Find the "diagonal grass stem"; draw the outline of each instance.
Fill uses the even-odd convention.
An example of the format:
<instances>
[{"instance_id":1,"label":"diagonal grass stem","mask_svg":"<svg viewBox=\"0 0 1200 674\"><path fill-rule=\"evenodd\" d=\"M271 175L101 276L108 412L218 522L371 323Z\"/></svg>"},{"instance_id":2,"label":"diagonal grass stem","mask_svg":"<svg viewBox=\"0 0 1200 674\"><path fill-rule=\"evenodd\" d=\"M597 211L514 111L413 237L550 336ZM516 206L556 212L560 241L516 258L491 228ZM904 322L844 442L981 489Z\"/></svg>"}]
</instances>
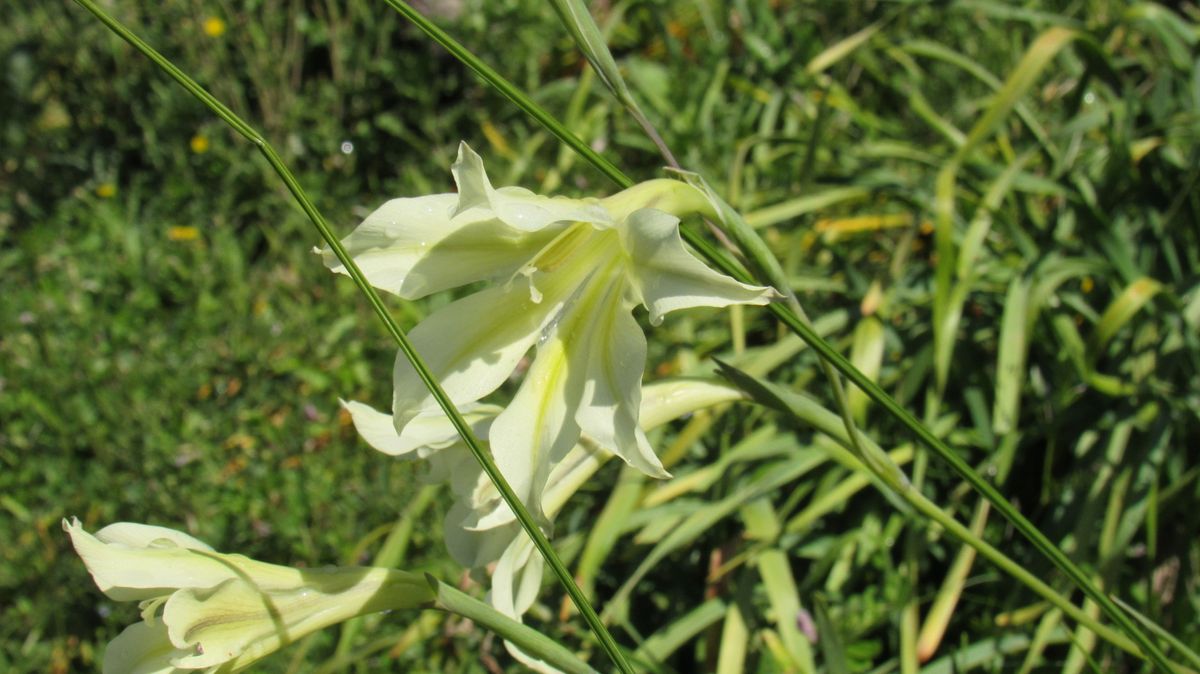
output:
<instances>
[{"instance_id":1,"label":"diagonal grass stem","mask_svg":"<svg viewBox=\"0 0 1200 674\"><path fill-rule=\"evenodd\" d=\"M112 31L148 58L207 106L210 110L258 148L347 271L355 284L366 297L377 315L483 469L514 513L597 637L602 647L622 672L632 674L633 670L608 631L541 530L463 418L384 305L382 300L329 227L327 222L274 149L263 136L147 43L107 13L92 0L75 0Z\"/></svg>"}]
</instances>

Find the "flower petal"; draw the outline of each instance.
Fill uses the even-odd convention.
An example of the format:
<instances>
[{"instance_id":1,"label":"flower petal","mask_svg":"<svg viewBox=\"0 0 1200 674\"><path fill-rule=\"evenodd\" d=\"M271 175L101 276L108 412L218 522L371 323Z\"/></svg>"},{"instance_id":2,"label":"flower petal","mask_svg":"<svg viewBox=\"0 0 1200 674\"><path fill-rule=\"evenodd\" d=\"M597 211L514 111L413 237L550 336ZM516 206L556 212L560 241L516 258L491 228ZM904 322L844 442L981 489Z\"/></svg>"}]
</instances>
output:
<instances>
[{"instance_id":1,"label":"flower petal","mask_svg":"<svg viewBox=\"0 0 1200 674\"><path fill-rule=\"evenodd\" d=\"M591 442L580 442L563 459L553 467L543 495L543 507L548 517L552 519L559 513L569 499L612 455L609 451Z\"/></svg>"},{"instance_id":2,"label":"flower petal","mask_svg":"<svg viewBox=\"0 0 1200 674\"><path fill-rule=\"evenodd\" d=\"M454 218L451 214L459 199L457 194L438 194L421 197L390 200L367 217L342 243L373 286L409 299L416 299L435 292L490 278L509 276L553 237L554 231L525 232L514 229L487 212L477 212ZM348 273L329 247L319 250L327 267L338 273Z\"/></svg>"},{"instance_id":3,"label":"flower petal","mask_svg":"<svg viewBox=\"0 0 1200 674\"><path fill-rule=\"evenodd\" d=\"M176 648L169 639L167 628L160 620L152 623L141 621L129 626L110 642L105 650L102 669L103 674L177 674L183 672L172 664L172 660L187 655L187 652Z\"/></svg>"},{"instance_id":4,"label":"flower petal","mask_svg":"<svg viewBox=\"0 0 1200 674\"><path fill-rule=\"evenodd\" d=\"M189 654L173 661L180 668L195 669L224 665L231 671L241 668L312 632L363 614L387 609L412 608L432 599L431 589L421 576L391 569L343 567L306 572L295 587L279 590L267 591L241 578L230 579L212 590L182 590L173 594L164 607L162 621L166 624L171 641L177 648L189 649Z\"/></svg>"},{"instance_id":5,"label":"flower petal","mask_svg":"<svg viewBox=\"0 0 1200 674\"><path fill-rule=\"evenodd\" d=\"M491 605L498 611L518 620L532 605L536 598L540 586L544 568L543 559L536 553L531 539L527 536L516 536L498 560L492 579L492 586L489 597Z\"/></svg>"},{"instance_id":6,"label":"flower petal","mask_svg":"<svg viewBox=\"0 0 1200 674\"><path fill-rule=\"evenodd\" d=\"M640 429L648 431L675 419L718 404L743 400L746 396L738 389L715 380L682 378L654 382L643 387L639 418ZM612 454L611 450L597 443L585 433L578 444L559 462L553 466L544 491L542 504L545 514L552 519L559 513L569 499L596 471ZM460 487L455 493L460 495L446 520L447 539L467 519L471 508ZM499 500L498 494L494 494L494 501L481 508L488 512L499 504L507 519L497 516L488 519L498 527L515 521L515 517ZM484 566L498 558L481 552L478 558L484 561L470 565L458 557L454 558L467 566ZM484 484L491 485L477 468L476 473ZM485 532L476 530L471 533L487 533L498 529L490 529Z\"/></svg>"},{"instance_id":7,"label":"flower petal","mask_svg":"<svg viewBox=\"0 0 1200 674\"><path fill-rule=\"evenodd\" d=\"M383 453L408 459L428 458L436 452L459 443L462 439L440 408L421 413L406 425L402 433L397 433L392 415L381 412L366 404L355 401L340 401L343 407L350 413L352 421L359 435L373 448ZM465 421L469 424L478 436L485 436L491 421L502 409L496 405L467 405L460 409Z\"/></svg>"},{"instance_id":8,"label":"flower petal","mask_svg":"<svg viewBox=\"0 0 1200 674\"><path fill-rule=\"evenodd\" d=\"M216 553L202 543L182 533L151 526L124 523L101 530L114 542L106 542L86 532L78 520L64 521L63 526L100 590L116 601L140 600L163 596L178 588L212 588L232 577L249 577L262 587L294 586L299 570L260 562L240 555ZM175 541L194 541L204 548L186 548Z\"/></svg>"},{"instance_id":9,"label":"flower petal","mask_svg":"<svg viewBox=\"0 0 1200 674\"><path fill-rule=\"evenodd\" d=\"M235 575L235 571L216 559L198 554L192 550L169 542L169 538L161 537L163 544L152 547L102 541L85 531L78 519L63 523L76 550L102 592L116 601L139 600L162 596L180 587L212 587ZM126 524L122 536L129 540L146 541L146 536L126 536L131 530Z\"/></svg>"},{"instance_id":10,"label":"flower petal","mask_svg":"<svg viewBox=\"0 0 1200 674\"><path fill-rule=\"evenodd\" d=\"M575 333L577 362L586 372L583 402L574 414L583 433L647 475L658 478L670 477L655 454L638 423L642 378L647 348L644 334L632 316L630 303L624 297L626 284L615 281L604 283L592 282L602 295L581 317L581 323Z\"/></svg>"},{"instance_id":11,"label":"flower petal","mask_svg":"<svg viewBox=\"0 0 1200 674\"><path fill-rule=\"evenodd\" d=\"M652 324L660 324L664 314L677 309L700 306L722 307L734 304L765 304L777 295L774 289L744 284L710 269L685 249L678 228L678 217L653 209L640 209L632 213L619 229L623 244L631 259L630 272L641 299L649 311Z\"/></svg>"},{"instance_id":12,"label":"flower petal","mask_svg":"<svg viewBox=\"0 0 1200 674\"><path fill-rule=\"evenodd\" d=\"M739 389L713 380L681 378L654 382L643 387L639 421L641 428L647 431L684 415L722 403L741 400L746 397Z\"/></svg>"},{"instance_id":13,"label":"flower petal","mask_svg":"<svg viewBox=\"0 0 1200 674\"><path fill-rule=\"evenodd\" d=\"M447 549L455 561L469 569L482 569L497 561L508 545L516 538L524 536L519 524L513 519L505 525L484 530L467 529L461 526L461 522L468 519L470 507L466 504L458 500L451 508L444 521L444 530Z\"/></svg>"},{"instance_id":14,"label":"flower petal","mask_svg":"<svg viewBox=\"0 0 1200 674\"><path fill-rule=\"evenodd\" d=\"M213 547L185 533L163 527L137 523L121 522L109 525L99 530L94 536L102 542L118 544L136 548L162 547L163 543L168 542L182 548L213 552Z\"/></svg>"},{"instance_id":15,"label":"flower petal","mask_svg":"<svg viewBox=\"0 0 1200 674\"><path fill-rule=\"evenodd\" d=\"M607 211L594 200L581 200L558 197L543 197L520 187L493 188L484 169L482 159L465 143L460 143L458 157L451 169L459 190L459 201L453 212L456 217L476 210L489 213L514 229L526 232L538 231L554 223L575 222L588 222L596 224L611 224L611 219Z\"/></svg>"},{"instance_id":16,"label":"flower petal","mask_svg":"<svg viewBox=\"0 0 1200 674\"><path fill-rule=\"evenodd\" d=\"M496 286L456 301L430 315L410 332L410 340L431 372L454 403L459 406L476 401L498 388L512 372L522 357L536 341L543 325L556 308L553 302L534 303L526 289ZM407 359L401 351L397 356L394 369L393 413L395 426L401 430L421 412L435 408L435 402Z\"/></svg>"},{"instance_id":17,"label":"flower petal","mask_svg":"<svg viewBox=\"0 0 1200 674\"><path fill-rule=\"evenodd\" d=\"M523 383L511 403L494 421L489 434L491 449L497 465L516 494L536 519L546 522L541 506L541 498L553 464L562 459L578 440L580 430L571 412L582 395L582 378L570 371L571 364L565 343L556 336L547 339L541 344ZM486 529L513 518L506 504L470 524L469 528Z\"/></svg>"}]
</instances>

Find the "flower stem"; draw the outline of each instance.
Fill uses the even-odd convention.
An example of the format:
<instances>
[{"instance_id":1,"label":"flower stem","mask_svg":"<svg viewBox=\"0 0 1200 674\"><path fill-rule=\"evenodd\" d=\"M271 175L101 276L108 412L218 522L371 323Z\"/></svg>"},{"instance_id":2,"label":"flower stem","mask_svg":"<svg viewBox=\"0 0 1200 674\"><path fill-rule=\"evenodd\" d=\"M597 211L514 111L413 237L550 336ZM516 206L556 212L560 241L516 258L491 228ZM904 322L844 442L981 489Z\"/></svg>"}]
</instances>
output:
<instances>
[{"instance_id":1,"label":"flower stem","mask_svg":"<svg viewBox=\"0 0 1200 674\"><path fill-rule=\"evenodd\" d=\"M482 446L455 406L430 372L408 338L388 312L380 297L330 228L327 222L274 149L258 132L152 47L98 6L94 0L75 0L111 30L152 61L208 107L215 114L258 148L347 271L412 366L515 515L569 595L611 659L624 674L632 674L633 670L612 637L535 521Z\"/></svg>"}]
</instances>

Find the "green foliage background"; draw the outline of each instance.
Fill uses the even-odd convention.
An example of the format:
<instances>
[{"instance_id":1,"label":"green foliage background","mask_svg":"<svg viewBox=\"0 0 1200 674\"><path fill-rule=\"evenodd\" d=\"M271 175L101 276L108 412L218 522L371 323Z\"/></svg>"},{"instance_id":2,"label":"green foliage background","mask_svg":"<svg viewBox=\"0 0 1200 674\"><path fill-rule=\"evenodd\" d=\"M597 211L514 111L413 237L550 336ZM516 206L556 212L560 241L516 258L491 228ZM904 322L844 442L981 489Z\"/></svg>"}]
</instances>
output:
<instances>
[{"instance_id":1,"label":"green foliage background","mask_svg":"<svg viewBox=\"0 0 1200 674\"><path fill-rule=\"evenodd\" d=\"M685 167L704 172L767 238L828 337L976 465L989 469L1006 495L1097 579L1192 647L1197 648L1197 447L1200 440L1200 218L1198 9L1120 3L870 2L840 4L737 1L597 3L598 15L619 17L609 41L633 89ZM199 105L79 8L62 2L0 6L0 274L0 628L0 670L17 672L94 670L104 644L137 614L100 596L58 528L61 517L78 515L90 529L123 519L183 528L222 549L291 565L363 562L417 490L415 466L386 461L359 442L336 406L339 396L387 404L393 348L347 281L333 278L309 251L317 238L265 163ZM1018 668L1039 624L1053 637L1040 667L1138 670L1121 652L1098 644L1082 660L1030 595L984 563L971 566L964 590L941 586L959 546L870 489L839 492L851 473L829 463L764 496L751 488L790 458L822 448L825 436L763 410L747 407L678 424L656 441L677 457L675 486L623 486L634 507L608 500L621 471L610 465L560 522L559 541L568 558L578 553L602 511L617 518L595 589L602 607L670 530L725 512L664 556L613 614L623 644L663 636L648 652L668 672L714 667L724 618L736 607L747 623L748 671L787 669L770 636L787 629L775 614L776 552L801 604L820 627L819 663L830 672L888 667L904 652L904 620L940 596L962 592L939 655L993 671ZM383 199L451 189L448 167L460 138L484 152L495 182L576 194L604 194L612 187L382 4L293 1L138 3L117 1L112 12L269 136L327 216L345 233ZM655 149L594 81L550 9L532 0L429 3L451 33L638 179L659 175ZM959 174L953 242L960 260L972 227L986 218L974 263L951 277L964 291L946 385L937 386L934 343L937 257L932 229L936 176L984 110L1035 38L1054 26L1082 30L1093 46L1065 49ZM710 354L773 368L771 378L828 400L813 361L756 310L739 317L699 311L653 330L648 375L711 373ZM366 670L480 671L512 665L498 644L468 625L389 614L361 640L394 633L420 636L351 665ZM404 567L458 578L439 538L446 497L418 512ZM920 451L909 468L925 493L966 522L977 500ZM310 671L332 654L334 631L265 663L263 671ZM999 522L987 523L984 536L1064 591L1067 586ZM561 591L548 587L532 621L575 644L582 625L557 623ZM912 441L864 402L860 420L886 450ZM871 25L875 31L828 67L816 68L829 48ZM446 297L393 307L407 327Z\"/></svg>"}]
</instances>

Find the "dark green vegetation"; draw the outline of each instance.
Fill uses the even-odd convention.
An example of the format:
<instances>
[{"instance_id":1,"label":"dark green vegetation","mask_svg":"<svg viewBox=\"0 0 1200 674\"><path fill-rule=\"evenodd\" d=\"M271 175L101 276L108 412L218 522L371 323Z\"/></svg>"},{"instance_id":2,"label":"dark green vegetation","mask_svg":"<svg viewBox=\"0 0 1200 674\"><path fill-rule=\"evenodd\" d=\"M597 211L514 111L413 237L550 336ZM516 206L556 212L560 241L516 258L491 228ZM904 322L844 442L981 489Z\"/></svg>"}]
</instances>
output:
<instances>
[{"instance_id":1,"label":"dark green vegetation","mask_svg":"<svg viewBox=\"0 0 1200 674\"><path fill-rule=\"evenodd\" d=\"M1197 451L1200 423L1199 74L1195 7L1176 14L1156 6L1077 2L1059 10L984 2L865 4L852 9L754 1L627 5L609 41L633 88L684 166L703 172L762 230L830 339L956 448L1100 582L1193 648L1198 647ZM102 600L57 527L71 513L93 529L120 518L184 528L226 550L293 565L359 561L417 492L413 469L370 453L338 417L337 397L386 402L393 349L346 280L332 278L308 251L317 238L263 161L174 84L73 5L0 8L2 163L0 167L0 377L0 612L0 667L7 671L88 671L100 648L136 611ZM802 605L820 635L814 658L828 672L885 668L917 650L917 630L958 597L937 655L959 654L958 668L1013 671L1034 651L1048 670L1139 669L1137 660L1079 633L995 568L978 560L947 582L962 547L825 456L829 439L776 413L747 405L724 415L699 415L655 440L679 479L661 487L606 468L559 523L561 548L572 561L587 542L585 579L625 645L655 636L642 652L668 670L699 671L732 644L746 642L747 671L781 669L795 647L791 614ZM610 191L608 183L383 6L266 2L246 8L176 2L147 13L121 1L115 14L266 133L342 233L385 197L447 190L454 146L464 138L486 155L496 183L584 195ZM472 4L442 25L638 179L658 175L655 150L589 75L548 7L517 1ZM734 356L746 344L749 366L831 405L815 362L754 309L741 320L713 311L672 319L651 333L651 374L711 372L710 355ZM899 456L924 493L1060 590L1070 587L1006 527L980 513L976 498L877 409L855 402L869 436ZM508 663L498 643L462 626L395 613L359 639L420 634L414 645L358 662L366 669L484 670L486 653ZM416 525L403 567L457 577L439 540L440 498ZM1033 45L1051 60L985 138L972 133ZM263 671L311 669L331 655L336 631L266 662ZM557 623L562 591L548 587L532 620L574 645L581 625ZM1078 30L1089 39L1060 44L1037 40L1055 27ZM426 307L395 304L397 315L410 326ZM222 35L205 32L209 16L225 21ZM790 470L797 474L779 489L762 488Z\"/></svg>"}]
</instances>

